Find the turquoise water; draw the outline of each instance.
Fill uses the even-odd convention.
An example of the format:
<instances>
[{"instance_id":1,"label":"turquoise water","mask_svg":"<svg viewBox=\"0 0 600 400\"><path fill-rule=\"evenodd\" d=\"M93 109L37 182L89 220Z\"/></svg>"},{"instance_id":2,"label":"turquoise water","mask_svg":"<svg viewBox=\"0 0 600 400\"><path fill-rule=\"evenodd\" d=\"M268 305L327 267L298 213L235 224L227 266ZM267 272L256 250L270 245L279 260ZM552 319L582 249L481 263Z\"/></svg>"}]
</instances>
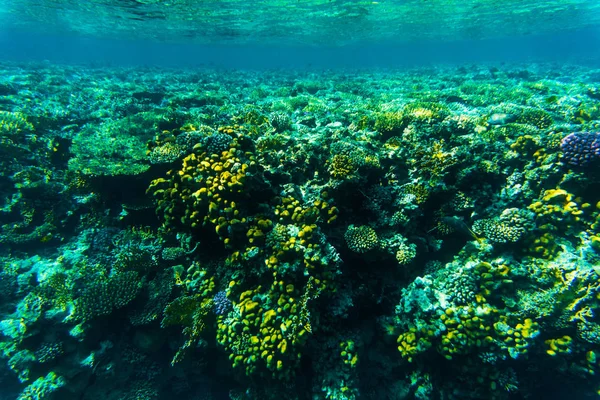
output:
<instances>
[{"instance_id":1,"label":"turquoise water","mask_svg":"<svg viewBox=\"0 0 600 400\"><path fill-rule=\"evenodd\" d=\"M431 0L379 1L0 1L0 399L354 400L449 399L594 399L600 394L600 37L600 3L593 1L453 1Z\"/></svg>"}]
</instances>

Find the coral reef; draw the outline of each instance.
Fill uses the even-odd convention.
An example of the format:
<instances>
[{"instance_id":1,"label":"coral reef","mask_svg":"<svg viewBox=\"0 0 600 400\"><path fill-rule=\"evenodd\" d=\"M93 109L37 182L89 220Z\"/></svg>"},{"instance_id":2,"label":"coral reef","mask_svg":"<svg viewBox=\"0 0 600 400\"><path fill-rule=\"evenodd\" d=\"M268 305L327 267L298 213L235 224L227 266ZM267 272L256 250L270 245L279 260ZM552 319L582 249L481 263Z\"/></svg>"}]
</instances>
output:
<instances>
[{"instance_id":1,"label":"coral reef","mask_svg":"<svg viewBox=\"0 0 600 400\"><path fill-rule=\"evenodd\" d=\"M597 87L588 86L585 66L524 65L439 67L434 75L426 67L402 71L320 72L267 72L211 70L147 70L119 68L81 68L86 80L66 81L67 70L53 65L2 65L3 73L15 77L0 95L0 158L0 250L0 352L4 365L2 383L11 398L135 398L288 399L500 399L598 395L600 330L600 191Z\"/></svg>"}]
</instances>

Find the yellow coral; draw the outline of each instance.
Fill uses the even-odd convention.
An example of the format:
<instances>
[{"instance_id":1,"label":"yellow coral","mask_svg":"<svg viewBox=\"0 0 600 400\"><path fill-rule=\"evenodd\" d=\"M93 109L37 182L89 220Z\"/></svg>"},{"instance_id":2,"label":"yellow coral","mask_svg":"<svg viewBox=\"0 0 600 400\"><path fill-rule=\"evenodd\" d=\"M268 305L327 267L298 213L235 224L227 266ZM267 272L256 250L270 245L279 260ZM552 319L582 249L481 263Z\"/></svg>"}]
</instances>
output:
<instances>
[{"instance_id":1,"label":"yellow coral","mask_svg":"<svg viewBox=\"0 0 600 400\"><path fill-rule=\"evenodd\" d=\"M287 380L291 379L299 362L299 354L294 350L307 340L306 331L300 322L301 305L297 300L295 287L282 281L275 281L268 292L263 292L262 286L240 293L236 307L239 311L239 315L225 317L219 315L217 326L217 340L230 354L230 359L234 368L244 368L246 374L250 376L255 373L264 374L278 379ZM270 308L264 300L265 296L275 300L275 308Z\"/></svg>"},{"instance_id":2,"label":"yellow coral","mask_svg":"<svg viewBox=\"0 0 600 400\"><path fill-rule=\"evenodd\" d=\"M358 361L358 354L356 351L354 342L349 339L348 340L342 341L339 346L340 348L340 355L345 365L351 368L356 368Z\"/></svg>"},{"instance_id":3,"label":"yellow coral","mask_svg":"<svg viewBox=\"0 0 600 400\"><path fill-rule=\"evenodd\" d=\"M548 347L546 353L551 356L555 356L562 353L571 353L572 349L571 346L573 341L570 336L565 335L565 336L559 338L551 339L546 340L545 342Z\"/></svg>"},{"instance_id":4,"label":"yellow coral","mask_svg":"<svg viewBox=\"0 0 600 400\"><path fill-rule=\"evenodd\" d=\"M358 165L349 155L343 154L335 154L331 159L328 164L329 164L328 169L331 176L337 179L348 179L354 176L358 169Z\"/></svg>"},{"instance_id":5,"label":"yellow coral","mask_svg":"<svg viewBox=\"0 0 600 400\"><path fill-rule=\"evenodd\" d=\"M30 132L34 130L33 125L29 122L24 114L18 112L14 112L0 111L0 136L7 136L11 134L19 133L24 132Z\"/></svg>"}]
</instances>

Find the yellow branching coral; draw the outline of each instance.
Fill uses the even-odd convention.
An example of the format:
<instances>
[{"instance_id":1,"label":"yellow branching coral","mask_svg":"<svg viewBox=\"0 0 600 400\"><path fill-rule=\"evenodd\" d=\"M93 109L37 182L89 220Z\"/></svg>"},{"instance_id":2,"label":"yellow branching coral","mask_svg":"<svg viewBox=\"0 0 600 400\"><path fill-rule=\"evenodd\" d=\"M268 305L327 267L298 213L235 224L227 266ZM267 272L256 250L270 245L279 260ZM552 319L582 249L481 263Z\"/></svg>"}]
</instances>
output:
<instances>
[{"instance_id":1,"label":"yellow branching coral","mask_svg":"<svg viewBox=\"0 0 600 400\"><path fill-rule=\"evenodd\" d=\"M15 112L0 111L0 136L6 136L10 138L10 135L15 134L19 134L25 132L30 132L34 130L33 126L27 119L25 115L21 113Z\"/></svg>"}]
</instances>

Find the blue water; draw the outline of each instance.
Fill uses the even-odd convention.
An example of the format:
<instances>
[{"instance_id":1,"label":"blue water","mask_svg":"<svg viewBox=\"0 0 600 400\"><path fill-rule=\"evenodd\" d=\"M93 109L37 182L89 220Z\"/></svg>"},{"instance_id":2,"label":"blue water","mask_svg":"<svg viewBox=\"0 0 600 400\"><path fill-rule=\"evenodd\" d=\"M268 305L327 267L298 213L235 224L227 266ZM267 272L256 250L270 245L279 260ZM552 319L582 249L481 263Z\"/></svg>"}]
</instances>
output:
<instances>
[{"instance_id":1,"label":"blue water","mask_svg":"<svg viewBox=\"0 0 600 400\"><path fill-rule=\"evenodd\" d=\"M319 46L286 45L284 37L279 45L263 45L256 43L245 45L204 45L181 42L161 43L144 40L100 39L61 34L48 34L38 35L27 32L0 30L0 49L4 60L33 61L46 61L62 63L90 63L114 65L153 65L169 67L182 67L208 65L230 68L345 68L386 67L450 63L454 64L490 62L494 63L509 62L561 62L573 60L597 61L598 55L595 49L600 47L600 29L590 28L581 31L556 34L549 34L476 40L453 40L445 42L427 41L412 41L404 43L386 43L350 44L342 47L329 46L326 42Z\"/></svg>"},{"instance_id":2,"label":"blue water","mask_svg":"<svg viewBox=\"0 0 600 400\"><path fill-rule=\"evenodd\" d=\"M41 0L0 1L0 48L3 59L171 66L209 64L227 67L269 68L316 66L320 68L397 66L427 63L563 61L575 58L594 60L600 39L599 22L600 12L594 0L577 0L564 5L562 1L511 1L498 5L488 1L412 0L373 2L365 1L255 2L189 2L131 1L124 4L96 1L86 4L75 2L46 2ZM239 33L228 35L218 31L238 26ZM221 28L211 29L210 22ZM385 19L378 23L377 16Z\"/></svg>"}]
</instances>

